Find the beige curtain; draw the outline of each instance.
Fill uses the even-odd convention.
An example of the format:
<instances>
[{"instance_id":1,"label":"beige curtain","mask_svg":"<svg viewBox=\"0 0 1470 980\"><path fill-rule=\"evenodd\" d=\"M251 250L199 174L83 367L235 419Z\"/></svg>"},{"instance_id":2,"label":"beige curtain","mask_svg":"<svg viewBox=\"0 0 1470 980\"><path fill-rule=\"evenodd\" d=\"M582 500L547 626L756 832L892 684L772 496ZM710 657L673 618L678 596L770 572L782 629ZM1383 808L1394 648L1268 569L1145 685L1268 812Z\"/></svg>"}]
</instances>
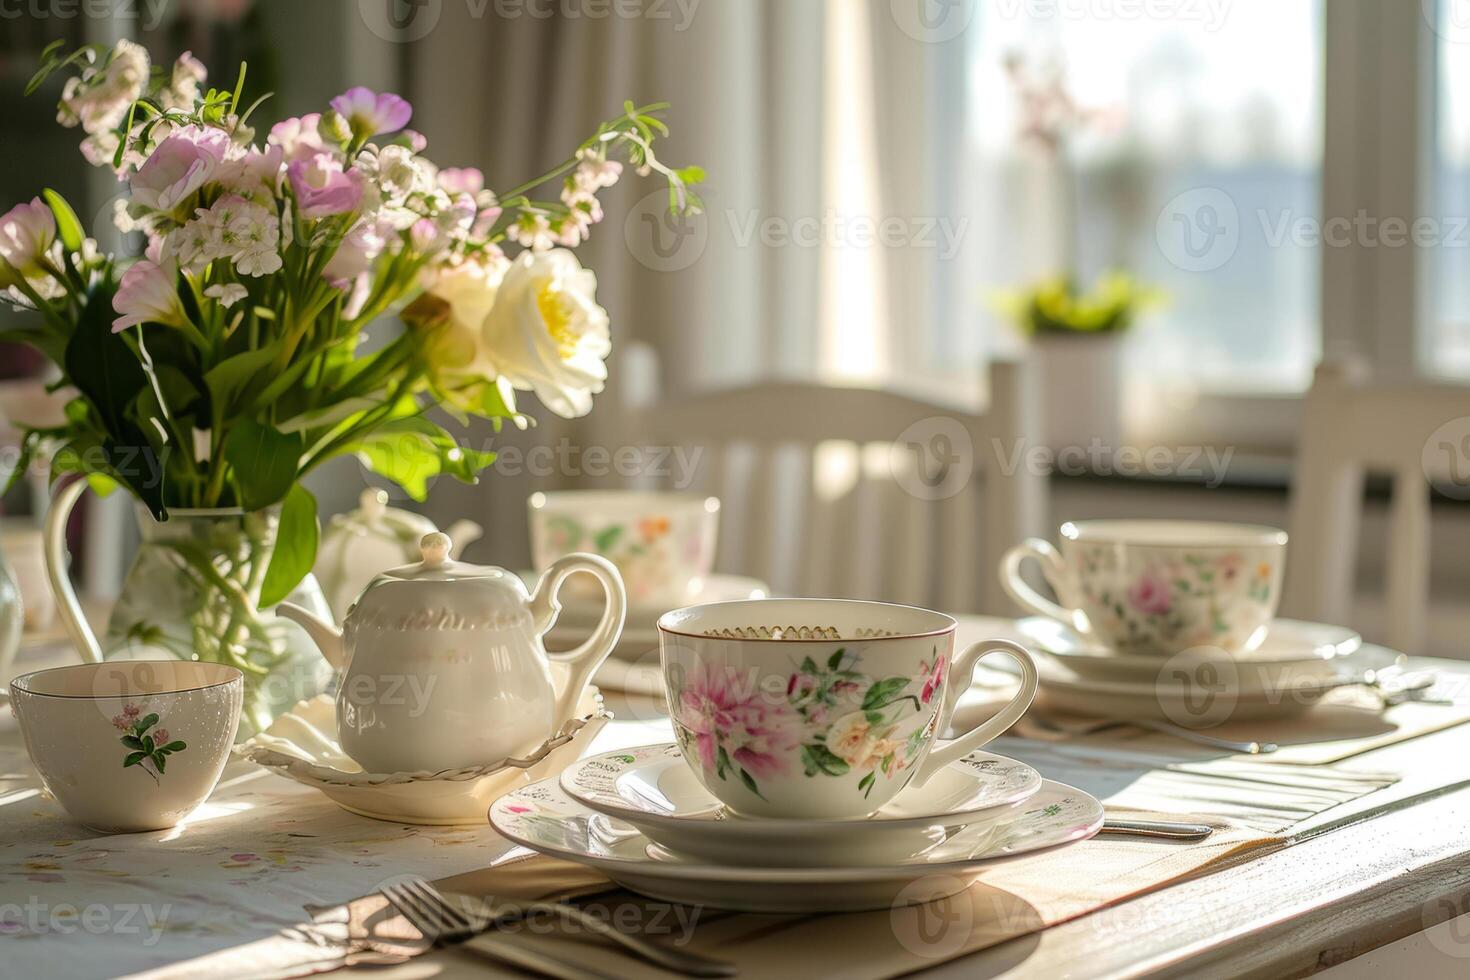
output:
<instances>
[{"instance_id":1,"label":"beige curtain","mask_svg":"<svg viewBox=\"0 0 1470 980\"><path fill-rule=\"evenodd\" d=\"M946 209L963 143L963 38L942 45L920 41L901 30L886 0L649 0L640 17L586 17L593 4L572 5L582 16L531 16L530 11L561 11L556 3L515 6L443 0L434 28L407 48L407 90L437 163L480 166L490 187L506 187L551 166L627 100L673 102L666 116L674 135L659 147L662 158L707 168L706 213L680 226L658 214L658 183L629 175L603 199L608 216L579 254L599 275L599 299L612 315L615 346L636 338L656 347L666 390L690 390L777 375L912 383L938 364L974 380L973 343L955 349L952 338L965 335L960 256L943 255L925 242L899 247L863 245L829 232L832 220L899 218L919 233ZM485 523L489 533L474 555L508 564L525 560L524 499L536 487L576 483L569 473L546 480L499 472L475 488L437 485L430 512L438 519L467 515ZM502 436L504 444L595 440L608 415L569 424L544 416L534 431ZM616 375L606 397L616 400Z\"/></svg>"}]
</instances>

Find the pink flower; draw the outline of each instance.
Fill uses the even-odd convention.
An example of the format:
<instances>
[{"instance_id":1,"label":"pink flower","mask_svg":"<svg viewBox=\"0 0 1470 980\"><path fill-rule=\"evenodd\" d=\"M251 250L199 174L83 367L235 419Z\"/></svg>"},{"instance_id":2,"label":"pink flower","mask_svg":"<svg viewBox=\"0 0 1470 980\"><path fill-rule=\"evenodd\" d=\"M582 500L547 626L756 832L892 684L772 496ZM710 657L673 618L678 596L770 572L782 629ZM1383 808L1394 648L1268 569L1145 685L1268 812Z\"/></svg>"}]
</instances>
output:
<instances>
[{"instance_id":1,"label":"pink flower","mask_svg":"<svg viewBox=\"0 0 1470 980\"><path fill-rule=\"evenodd\" d=\"M791 758L800 744L800 728L794 715L785 703L752 699L737 706L731 713L732 723L731 742L738 745L731 754L734 761L749 774L759 780L786 774Z\"/></svg>"},{"instance_id":2,"label":"pink flower","mask_svg":"<svg viewBox=\"0 0 1470 980\"><path fill-rule=\"evenodd\" d=\"M1131 604L1137 611L1150 615L1159 615L1167 613L1171 607L1171 597L1167 583L1151 570L1142 574L1128 590L1128 597Z\"/></svg>"},{"instance_id":3,"label":"pink flower","mask_svg":"<svg viewBox=\"0 0 1470 980\"><path fill-rule=\"evenodd\" d=\"M345 236L323 271L323 276L337 288L348 288L352 281L371 268L374 261L385 249L393 228L385 222L373 221L359 221Z\"/></svg>"},{"instance_id":4,"label":"pink flower","mask_svg":"<svg viewBox=\"0 0 1470 980\"><path fill-rule=\"evenodd\" d=\"M56 224L50 208L39 198L33 198L32 202L19 204L0 217L0 256L22 275L34 275L41 271L38 263L56 238Z\"/></svg>"},{"instance_id":5,"label":"pink flower","mask_svg":"<svg viewBox=\"0 0 1470 980\"><path fill-rule=\"evenodd\" d=\"M345 170L341 161L326 153L317 153L304 160L297 160L288 166L287 173L302 216L311 219L352 212L362 200L363 182L361 174L355 170Z\"/></svg>"},{"instance_id":6,"label":"pink flower","mask_svg":"<svg viewBox=\"0 0 1470 980\"><path fill-rule=\"evenodd\" d=\"M390 93L377 94L364 87L358 86L331 100L330 106L348 121L356 137L364 139L380 134L398 131L406 126L412 115L412 109L409 103L398 95Z\"/></svg>"},{"instance_id":7,"label":"pink flower","mask_svg":"<svg viewBox=\"0 0 1470 980\"><path fill-rule=\"evenodd\" d=\"M689 679L689 683L679 694L673 714L676 721L694 737L697 754L704 768L715 769L719 743L729 732L734 722L733 711L740 703L730 689L732 677L730 668L707 668L702 665L695 668Z\"/></svg>"},{"instance_id":8,"label":"pink flower","mask_svg":"<svg viewBox=\"0 0 1470 980\"><path fill-rule=\"evenodd\" d=\"M225 188L247 197L266 195L274 197L279 187L285 153L282 147L269 144L264 151L252 147L243 153L227 159L217 172L217 180Z\"/></svg>"},{"instance_id":9,"label":"pink flower","mask_svg":"<svg viewBox=\"0 0 1470 980\"><path fill-rule=\"evenodd\" d=\"M439 171L437 181L441 189L452 195L463 193L478 194L484 187L484 180L482 172L475 168L446 168Z\"/></svg>"},{"instance_id":10,"label":"pink flower","mask_svg":"<svg viewBox=\"0 0 1470 980\"><path fill-rule=\"evenodd\" d=\"M214 177L216 170L224 160L230 147L229 136L221 130L189 124L177 130L158 145L131 179L130 184L134 200L147 207L163 211L173 210Z\"/></svg>"},{"instance_id":11,"label":"pink flower","mask_svg":"<svg viewBox=\"0 0 1470 980\"><path fill-rule=\"evenodd\" d=\"M933 696L943 685L945 666L944 657L936 657L936 660L925 681L921 693L921 702L926 705L932 700Z\"/></svg>"},{"instance_id":12,"label":"pink flower","mask_svg":"<svg viewBox=\"0 0 1470 980\"><path fill-rule=\"evenodd\" d=\"M131 726L130 720L122 715L112 717L111 721L114 727L121 731L127 732Z\"/></svg>"},{"instance_id":13,"label":"pink flower","mask_svg":"<svg viewBox=\"0 0 1470 980\"><path fill-rule=\"evenodd\" d=\"M155 729L150 733L154 741L155 746L163 746L168 744L170 740L169 731L165 728L160 727Z\"/></svg>"},{"instance_id":14,"label":"pink flower","mask_svg":"<svg viewBox=\"0 0 1470 980\"><path fill-rule=\"evenodd\" d=\"M141 709L137 705L129 703L123 709L123 715L129 719L136 720L141 714Z\"/></svg>"},{"instance_id":15,"label":"pink flower","mask_svg":"<svg viewBox=\"0 0 1470 980\"><path fill-rule=\"evenodd\" d=\"M166 268L149 259L140 259L133 264L123 276L113 300L114 309L119 315L113 322L113 332L119 332L131 326L149 322L181 327L188 321L177 292L176 277L171 266ZM123 712L136 718L137 707L129 704Z\"/></svg>"},{"instance_id":16,"label":"pink flower","mask_svg":"<svg viewBox=\"0 0 1470 980\"><path fill-rule=\"evenodd\" d=\"M327 147L319 135L320 114L314 113L299 117L288 118L274 125L267 138L268 144L280 147L287 161L294 162L307 159L318 153L327 152Z\"/></svg>"}]
</instances>

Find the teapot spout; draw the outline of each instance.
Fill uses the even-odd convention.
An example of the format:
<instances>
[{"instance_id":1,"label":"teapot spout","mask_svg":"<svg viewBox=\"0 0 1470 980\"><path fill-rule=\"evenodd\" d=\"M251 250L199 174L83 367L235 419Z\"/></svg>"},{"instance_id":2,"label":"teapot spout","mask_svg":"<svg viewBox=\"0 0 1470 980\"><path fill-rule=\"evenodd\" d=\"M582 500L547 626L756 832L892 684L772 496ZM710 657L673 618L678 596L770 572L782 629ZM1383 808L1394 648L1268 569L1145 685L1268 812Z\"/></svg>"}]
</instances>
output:
<instances>
[{"instance_id":1,"label":"teapot spout","mask_svg":"<svg viewBox=\"0 0 1470 980\"><path fill-rule=\"evenodd\" d=\"M345 662L345 647L342 630L332 623L293 603L283 602L276 607L277 614L295 622L304 628L318 647L324 658L335 669L342 670Z\"/></svg>"}]
</instances>

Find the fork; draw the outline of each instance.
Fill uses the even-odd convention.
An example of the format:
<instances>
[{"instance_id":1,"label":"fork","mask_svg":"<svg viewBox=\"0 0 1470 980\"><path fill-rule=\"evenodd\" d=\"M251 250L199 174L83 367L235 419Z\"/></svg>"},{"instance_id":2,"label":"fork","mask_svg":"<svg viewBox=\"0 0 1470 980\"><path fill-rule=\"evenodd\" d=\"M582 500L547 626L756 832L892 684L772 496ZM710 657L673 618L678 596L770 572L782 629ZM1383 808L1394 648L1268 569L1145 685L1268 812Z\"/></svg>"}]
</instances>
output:
<instances>
[{"instance_id":1,"label":"fork","mask_svg":"<svg viewBox=\"0 0 1470 980\"><path fill-rule=\"evenodd\" d=\"M1051 732L1073 736L1084 736L1121 727L1132 727L1169 735L1200 745L1243 754L1267 754L1277 751L1278 747L1275 743L1253 741L1247 742L1233 741L1203 734L1184 727L1147 719L1110 719L1076 725L1066 725L1041 716L1031 716L1028 720Z\"/></svg>"},{"instance_id":2,"label":"fork","mask_svg":"<svg viewBox=\"0 0 1470 980\"><path fill-rule=\"evenodd\" d=\"M634 955L664 968L691 976L709 978L734 976L736 971L735 965L685 951L675 950L619 931L596 917L564 903L538 902L504 905L487 915L468 915L448 901L433 885L422 879L413 879L403 884L385 886L382 893L396 907L428 938L438 944L454 943L486 930L499 922L521 917L530 912L555 914L595 934L622 946ZM523 952L518 945L514 952Z\"/></svg>"}]
</instances>

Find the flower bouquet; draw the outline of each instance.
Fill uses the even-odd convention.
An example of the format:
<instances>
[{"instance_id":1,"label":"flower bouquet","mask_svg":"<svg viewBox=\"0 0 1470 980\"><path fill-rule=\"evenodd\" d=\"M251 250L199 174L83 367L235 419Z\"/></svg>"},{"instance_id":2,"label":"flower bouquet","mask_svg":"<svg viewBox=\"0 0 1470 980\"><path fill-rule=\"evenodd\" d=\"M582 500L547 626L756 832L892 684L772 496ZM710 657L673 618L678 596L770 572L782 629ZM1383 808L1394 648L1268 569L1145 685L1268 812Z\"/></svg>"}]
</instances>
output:
<instances>
[{"instance_id":1,"label":"flower bouquet","mask_svg":"<svg viewBox=\"0 0 1470 980\"><path fill-rule=\"evenodd\" d=\"M1119 333L1129 328L1140 311L1160 305L1164 297L1160 290L1140 285L1125 273L1111 272L1101 277L1090 291L1080 291L1072 279L1065 277L1053 277L1019 292L1001 294L996 301L996 308L1006 315L1027 335L1079 335Z\"/></svg>"},{"instance_id":2,"label":"flower bouquet","mask_svg":"<svg viewBox=\"0 0 1470 980\"><path fill-rule=\"evenodd\" d=\"M625 160L640 174L656 172L667 182L671 209L695 211L699 168L670 169L653 155L663 105L626 106L553 169L499 193L475 169L441 169L424 156L425 138L408 128L413 108L397 95L353 87L323 111L280 121L259 142L249 120L262 100L242 106L245 67L231 90L207 88L205 67L187 53L165 70L153 68L143 47L124 40L113 49L48 47L28 93L55 71L72 71L61 94L59 122L82 130L86 159L115 171L122 188L112 218L147 247L134 261L99 249L61 196L50 190L0 216L0 295L32 313L31 322L5 330L0 339L30 344L56 364L60 387L73 393L61 425L27 431L20 473L34 454L49 453L54 474L81 473L99 493L122 487L140 502L145 544L109 627L109 648L146 642L181 656L232 663L258 681L286 656L278 625L258 612L291 594L313 565L318 531L316 503L300 480L330 459L351 454L419 500L441 473L471 483L495 454L465 446L425 412L437 407L461 425L477 417L525 426L516 398L529 390L559 416L583 416L604 384L610 342L608 314L595 302L595 277L571 252L602 217L597 192L618 180ZM559 188L551 201L532 196L547 185Z\"/></svg>"}]
</instances>

